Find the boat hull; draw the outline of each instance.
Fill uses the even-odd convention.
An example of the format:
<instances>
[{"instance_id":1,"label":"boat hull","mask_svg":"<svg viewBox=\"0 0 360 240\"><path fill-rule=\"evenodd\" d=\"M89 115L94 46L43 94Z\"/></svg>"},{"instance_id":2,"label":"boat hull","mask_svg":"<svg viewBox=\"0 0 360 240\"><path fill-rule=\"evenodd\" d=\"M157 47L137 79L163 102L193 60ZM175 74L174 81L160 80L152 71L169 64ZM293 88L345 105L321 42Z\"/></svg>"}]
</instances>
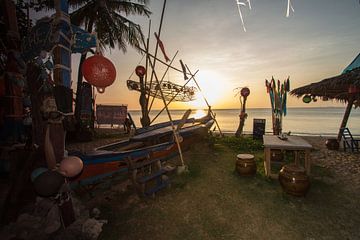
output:
<instances>
[{"instance_id":1,"label":"boat hull","mask_svg":"<svg viewBox=\"0 0 360 240\"><path fill-rule=\"evenodd\" d=\"M97 148L94 152L87 154L79 152L72 152L68 154L81 158L84 164L83 170L77 177L70 179L73 185L84 185L96 183L105 177L111 176L116 173L127 173L128 169L128 160L137 161L141 161L145 159L160 159L161 161L165 161L177 155L178 155L178 148L172 137L170 141L159 143L158 142L164 138L172 136L172 132L167 132L157 135L148 135L149 131L153 131L162 128L169 127L164 124L158 128L152 129L148 131L144 131L140 134L148 133L142 138L132 138L128 140L117 142ZM203 123L182 129L179 133L183 140L180 144L182 150L186 150L194 143L205 136L213 123L213 120ZM125 148L128 146L134 145L138 146L142 141L138 140L147 140L142 147L135 149L131 149L123 151L117 149Z\"/></svg>"}]
</instances>

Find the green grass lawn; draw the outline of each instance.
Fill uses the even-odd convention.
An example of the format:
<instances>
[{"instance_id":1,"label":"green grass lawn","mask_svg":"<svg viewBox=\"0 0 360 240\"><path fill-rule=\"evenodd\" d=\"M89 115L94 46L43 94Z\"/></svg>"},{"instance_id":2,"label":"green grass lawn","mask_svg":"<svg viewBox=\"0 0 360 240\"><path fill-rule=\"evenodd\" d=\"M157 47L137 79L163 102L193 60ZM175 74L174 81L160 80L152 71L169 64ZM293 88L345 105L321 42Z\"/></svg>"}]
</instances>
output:
<instances>
[{"instance_id":1,"label":"green grass lawn","mask_svg":"<svg viewBox=\"0 0 360 240\"><path fill-rule=\"evenodd\" d=\"M251 139L227 137L223 139L211 138L211 147L206 143L196 145L184 155L190 170L188 174L170 176L172 183L171 188L167 189L156 195L154 199L137 199L131 190L120 192L105 190L104 197L112 191L112 201L98 201L99 206L102 211L102 217L110 222L104 226L99 239L274 239L360 239L360 213L358 193L350 193L343 190L341 185L327 183L323 179L332 177L328 171L316 166L312 167L311 187L306 197L301 198L289 196L283 192L277 180L270 180L264 176L262 143ZM258 171L255 177L240 177L234 170L237 153L251 153L255 155L257 163Z\"/></svg>"}]
</instances>

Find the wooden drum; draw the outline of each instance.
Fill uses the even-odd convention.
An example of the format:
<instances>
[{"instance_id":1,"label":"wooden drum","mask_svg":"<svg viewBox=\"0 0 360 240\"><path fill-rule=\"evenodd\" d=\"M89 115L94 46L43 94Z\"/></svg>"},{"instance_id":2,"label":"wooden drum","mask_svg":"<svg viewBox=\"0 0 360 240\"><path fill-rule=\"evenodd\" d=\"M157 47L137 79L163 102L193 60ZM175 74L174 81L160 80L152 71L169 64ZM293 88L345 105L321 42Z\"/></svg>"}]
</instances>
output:
<instances>
[{"instance_id":1,"label":"wooden drum","mask_svg":"<svg viewBox=\"0 0 360 240\"><path fill-rule=\"evenodd\" d=\"M236 166L236 170L240 176L252 176L256 174L256 163L254 159L254 155L248 154L238 154L237 157Z\"/></svg>"}]
</instances>

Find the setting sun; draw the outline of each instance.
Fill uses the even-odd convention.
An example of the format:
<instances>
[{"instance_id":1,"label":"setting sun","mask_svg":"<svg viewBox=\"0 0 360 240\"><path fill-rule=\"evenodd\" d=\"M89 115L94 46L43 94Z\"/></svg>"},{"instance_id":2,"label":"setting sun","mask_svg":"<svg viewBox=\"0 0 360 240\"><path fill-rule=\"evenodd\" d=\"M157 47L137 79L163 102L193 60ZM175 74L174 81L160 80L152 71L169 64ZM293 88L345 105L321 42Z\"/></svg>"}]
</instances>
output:
<instances>
[{"instance_id":1,"label":"setting sun","mask_svg":"<svg viewBox=\"0 0 360 240\"><path fill-rule=\"evenodd\" d=\"M196 99L188 104L195 109L206 109L207 107L206 101L203 99L205 98L211 106L217 105L217 106L221 105L221 104L226 97L226 90L225 85L223 81L218 73L214 71L200 71L196 77L196 79L200 87L196 93Z\"/></svg>"}]
</instances>

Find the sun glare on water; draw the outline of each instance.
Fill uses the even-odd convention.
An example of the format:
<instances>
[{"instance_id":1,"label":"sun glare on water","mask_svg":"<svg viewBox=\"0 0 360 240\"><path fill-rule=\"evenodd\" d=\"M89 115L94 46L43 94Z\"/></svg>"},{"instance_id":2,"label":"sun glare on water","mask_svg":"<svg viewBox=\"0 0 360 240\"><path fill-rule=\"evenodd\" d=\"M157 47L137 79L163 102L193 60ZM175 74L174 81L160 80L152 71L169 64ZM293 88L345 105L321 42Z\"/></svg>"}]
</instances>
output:
<instances>
[{"instance_id":1,"label":"sun glare on water","mask_svg":"<svg viewBox=\"0 0 360 240\"><path fill-rule=\"evenodd\" d=\"M192 117L196 119L206 116L207 112L202 109L198 109L192 113L191 116Z\"/></svg>"}]
</instances>

